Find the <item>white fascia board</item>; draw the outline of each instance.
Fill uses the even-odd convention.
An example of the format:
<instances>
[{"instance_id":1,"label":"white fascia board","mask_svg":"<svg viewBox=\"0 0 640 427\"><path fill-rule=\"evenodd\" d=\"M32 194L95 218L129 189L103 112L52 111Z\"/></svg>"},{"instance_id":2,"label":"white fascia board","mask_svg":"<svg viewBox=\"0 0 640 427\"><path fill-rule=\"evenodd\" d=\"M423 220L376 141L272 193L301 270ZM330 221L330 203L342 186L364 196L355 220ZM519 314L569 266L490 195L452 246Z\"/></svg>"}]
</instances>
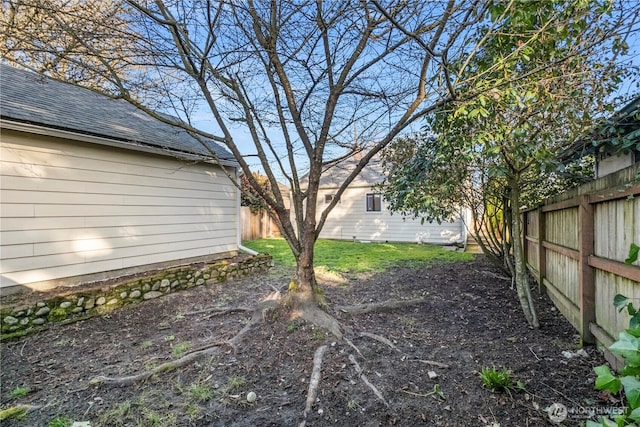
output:
<instances>
[{"instance_id":1,"label":"white fascia board","mask_svg":"<svg viewBox=\"0 0 640 427\"><path fill-rule=\"evenodd\" d=\"M113 139L66 130L53 128L46 126L10 120L11 119L3 119L0 123L0 128L53 137L62 138L84 142L103 145L135 151L155 154L192 161L200 161L223 166L230 166L235 168L239 165L234 161L224 160L218 161L195 154L131 142L121 141Z\"/></svg>"}]
</instances>

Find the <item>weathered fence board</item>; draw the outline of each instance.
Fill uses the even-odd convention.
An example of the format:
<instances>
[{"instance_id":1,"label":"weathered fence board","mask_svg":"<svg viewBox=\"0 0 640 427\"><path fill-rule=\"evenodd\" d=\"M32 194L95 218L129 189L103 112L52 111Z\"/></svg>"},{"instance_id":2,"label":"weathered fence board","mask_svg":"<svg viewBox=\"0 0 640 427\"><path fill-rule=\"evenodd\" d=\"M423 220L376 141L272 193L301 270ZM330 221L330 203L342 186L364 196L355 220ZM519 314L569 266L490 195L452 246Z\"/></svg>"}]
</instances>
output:
<instances>
[{"instance_id":1,"label":"weathered fence board","mask_svg":"<svg viewBox=\"0 0 640 427\"><path fill-rule=\"evenodd\" d=\"M243 241L251 240L270 237L279 237L281 234L277 225L269 216L265 211L252 212L250 208L243 206L241 209L241 237Z\"/></svg>"},{"instance_id":2,"label":"weathered fence board","mask_svg":"<svg viewBox=\"0 0 640 427\"><path fill-rule=\"evenodd\" d=\"M585 342L598 341L608 346L627 325L629 316L625 313L618 313L612 303L615 294L622 294L640 303L640 260L631 265L623 264L632 243L640 244L640 185L637 178L640 174L640 163L556 197L540 208L523 213L525 255L528 267L542 289L547 291L555 305L580 333Z\"/></svg>"}]
</instances>

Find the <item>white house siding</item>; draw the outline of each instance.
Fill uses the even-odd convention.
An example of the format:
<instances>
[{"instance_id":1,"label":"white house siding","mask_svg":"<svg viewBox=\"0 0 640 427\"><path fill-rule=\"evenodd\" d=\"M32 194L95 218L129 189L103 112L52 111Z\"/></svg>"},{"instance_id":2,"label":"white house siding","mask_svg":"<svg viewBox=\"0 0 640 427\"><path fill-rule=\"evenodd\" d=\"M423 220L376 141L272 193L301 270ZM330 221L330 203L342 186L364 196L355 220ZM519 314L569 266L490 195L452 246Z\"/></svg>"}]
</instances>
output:
<instances>
[{"instance_id":1,"label":"white house siding","mask_svg":"<svg viewBox=\"0 0 640 427\"><path fill-rule=\"evenodd\" d=\"M340 201L329 215L319 238L370 241L415 242L438 244L452 244L462 242L464 237L464 226L460 218L454 221L438 224L438 222L421 224L420 219L405 218L398 214L391 214L383 202L381 212L366 212L366 193L376 193L370 188L356 187L347 189L343 194ZM332 194L335 190L323 189L319 192L318 203L319 214L325 207L325 195Z\"/></svg>"},{"instance_id":2,"label":"white house siding","mask_svg":"<svg viewBox=\"0 0 640 427\"><path fill-rule=\"evenodd\" d=\"M3 129L0 144L0 269L0 288L126 268L233 251L237 251L237 205L236 190L219 167L97 145L12 131Z\"/></svg>"}]
</instances>

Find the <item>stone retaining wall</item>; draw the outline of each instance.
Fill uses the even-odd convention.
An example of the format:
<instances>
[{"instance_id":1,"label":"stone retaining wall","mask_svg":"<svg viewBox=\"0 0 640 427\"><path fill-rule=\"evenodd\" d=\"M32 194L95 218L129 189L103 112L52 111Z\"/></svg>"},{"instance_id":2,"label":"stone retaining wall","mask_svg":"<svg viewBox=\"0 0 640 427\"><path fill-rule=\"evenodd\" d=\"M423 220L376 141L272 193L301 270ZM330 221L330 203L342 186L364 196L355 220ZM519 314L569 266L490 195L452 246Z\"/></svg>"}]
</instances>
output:
<instances>
[{"instance_id":1,"label":"stone retaining wall","mask_svg":"<svg viewBox=\"0 0 640 427\"><path fill-rule=\"evenodd\" d=\"M197 286L221 282L266 271L272 266L272 256L265 254L229 260L221 260L211 263L184 266L168 269L150 276L134 278L109 286L98 287L94 286L89 290L82 290L66 295L58 295L35 303L10 307L0 307L1 331L3 336L26 331L43 325L50 322L59 322L81 318L86 318L109 311L117 307L160 297L164 295Z\"/></svg>"}]
</instances>

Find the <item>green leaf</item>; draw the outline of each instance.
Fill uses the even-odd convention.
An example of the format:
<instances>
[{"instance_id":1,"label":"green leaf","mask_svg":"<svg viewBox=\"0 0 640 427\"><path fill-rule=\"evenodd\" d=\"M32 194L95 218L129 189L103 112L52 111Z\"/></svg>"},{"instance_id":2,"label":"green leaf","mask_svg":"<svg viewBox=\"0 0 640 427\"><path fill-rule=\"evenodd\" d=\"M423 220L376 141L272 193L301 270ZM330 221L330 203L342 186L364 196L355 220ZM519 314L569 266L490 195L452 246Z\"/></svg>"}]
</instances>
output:
<instances>
[{"instance_id":1,"label":"green leaf","mask_svg":"<svg viewBox=\"0 0 640 427\"><path fill-rule=\"evenodd\" d=\"M601 365L593 368L597 376L595 384L595 388L598 390L609 390L611 393L616 394L618 393L621 387L621 381L611 373L609 367L605 365Z\"/></svg>"},{"instance_id":2,"label":"green leaf","mask_svg":"<svg viewBox=\"0 0 640 427\"><path fill-rule=\"evenodd\" d=\"M628 416L628 418L634 420L632 421L640 422L640 408L635 408Z\"/></svg>"},{"instance_id":3,"label":"green leaf","mask_svg":"<svg viewBox=\"0 0 640 427\"><path fill-rule=\"evenodd\" d=\"M615 295L613 303L616 308L619 312L623 310L627 305L628 301L629 301L627 297L621 294L616 294L618 295Z\"/></svg>"},{"instance_id":4,"label":"green leaf","mask_svg":"<svg viewBox=\"0 0 640 427\"><path fill-rule=\"evenodd\" d=\"M631 243L628 257L624 262L629 265L633 264L634 262L638 260L638 258L640 250L640 246L636 245L635 243Z\"/></svg>"},{"instance_id":5,"label":"green leaf","mask_svg":"<svg viewBox=\"0 0 640 427\"><path fill-rule=\"evenodd\" d=\"M609 348L612 352L620 355L624 358L626 363L635 366L640 366L640 338L636 337L625 331L622 331L619 336L619 340L613 343Z\"/></svg>"},{"instance_id":6,"label":"green leaf","mask_svg":"<svg viewBox=\"0 0 640 427\"><path fill-rule=\"evenodd\" d=\"M632 376L625 376L620 379L624 389L628 404L634 410L640 407L640 379Z\"/></svg>"}]
</instances>

